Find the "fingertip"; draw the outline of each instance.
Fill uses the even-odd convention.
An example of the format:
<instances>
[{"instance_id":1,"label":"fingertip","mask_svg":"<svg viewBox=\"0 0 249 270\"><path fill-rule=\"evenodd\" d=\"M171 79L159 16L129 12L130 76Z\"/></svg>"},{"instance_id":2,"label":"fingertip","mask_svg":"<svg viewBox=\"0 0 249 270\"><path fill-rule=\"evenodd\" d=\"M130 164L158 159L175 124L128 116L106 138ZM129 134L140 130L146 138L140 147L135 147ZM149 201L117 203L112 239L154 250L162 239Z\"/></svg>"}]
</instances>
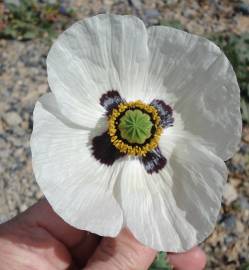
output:
<instances>
[{"instance_id":1,"label":"fingertip","mask_svg":"<svg viewBox=\"0 0 249 270\"><path fill-rule=\"evenodd\" d=\"M186 252L182 253L172 253L168 254L168 259L170 263L171 264L172 264L175 270L202 270L205 268L206 262L206 256L204 252L201 248L197 247L195 247L190 250Z\"/></svg>"},{"instance_id":2,"label":"fingertip","mask_svg":"<svg viewBox=\"0 0 249 270\"><path fill-rule=\"evenodd\" d=\"M156 255L156 251L139 243L127 229L125 229L115 238L103 238L100 244L96 250L94 255L89 261L85 269L89 270L102 269L136 269L143 270L148 269Z\"/></svg>"},{"instance_id":3,"label":"fingertip","mask_svg":"<svg viewBox=\"0 0 249 270\"><path fill-rule=\"evenodd\" d=\"M204 269L206 265L207 261L207 258L205 252L199 247L195 247L193 250L193 257L195 257L195 260L198 261L199 261L199 267L200 269Z\"/></svg>"}]
</instances>

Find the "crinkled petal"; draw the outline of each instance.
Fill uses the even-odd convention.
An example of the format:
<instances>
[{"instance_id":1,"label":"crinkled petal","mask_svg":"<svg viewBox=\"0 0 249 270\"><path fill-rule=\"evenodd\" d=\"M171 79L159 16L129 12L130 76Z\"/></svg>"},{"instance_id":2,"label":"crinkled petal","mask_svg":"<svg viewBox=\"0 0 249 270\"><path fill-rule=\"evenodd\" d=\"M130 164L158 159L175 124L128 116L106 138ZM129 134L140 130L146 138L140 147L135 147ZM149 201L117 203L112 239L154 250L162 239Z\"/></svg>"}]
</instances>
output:
<instances>
[{"instance_id":1,"label":"crinkled petal","mask_svg":"<svg viewBox=\"0 0 249 270\"><path fill-rule=\"evenodd\" d=\"M130 159L124 164L115 187L115 195L123 210L124 222L140 242L155 249L170 252L180 252L185 251L196 245L205 239L213 230L221 203L221 199L224 183L227 177L227 171L224 162L200 143L187 137L183 136L180 140L178 136L178 145L175 145L173 152L170 146L170 157L166 166L158 173L148 174L138 160ZM167 150L162 142L160 148L167 159Z\"/></svg>"},{"instance_id":2,"label":"crinkled petal","mask_svg":"<svg viewBox=\"0 0 249 270\"><path fill-rule=\"evenodd\" d=\"M122 97L130 100L141 98L142 88L145 75L146 65L148 57L147 38L147 31L142 21L136 17L130 16L107 15L101 14L76 23L63 33L59 37L52 47L47 57L48 79L52 91L55 95L62 113L74 122L85 127L94 127L98 118L105 112L104 108L100 105L100 98L106 91L115 90L119 91ZM96 120L93 122L91 118L94 113Z\"/></svg>"},{"instance_id":3,"label":"crinkled petal","mask_svg":"<svg viewBox=\"0 0 249 270\"><path fill-rule=\"evenodd\" d=\"M160 148L163 154L168 160L167 166L163 172L167 171L172 180L171 191L177 206L180 210L186 213L185 220L183 227L191 225L196 231L195 236L189 244L183 245L182 249L187 249L203 241L213 230L216 223L221 204L222 196L227 176L227 169L224 161L214 154L207 146L202 138L194 136L187 132L172 128L171 132L165 133L162 137L160 143Z\"/></svg>"},{"instance_id":4,"label":"crinkled petal","mask_svg":"<svg viewBox=\"0 0 249 270\"><path fill-rule=\"evenodd\" d=\"M171 191L172 180L165 169L163 178L160 173L156 174L148 174L138 160L129 160L124 165L115 187L115 191L116 197L120 204L123 210L124 221L124 225L128 227L136 238L145 245L161 251L173 251L175 252L185 250L185 248L193 245L193 238L195 238L196 231L194 229L190 224L187 227L182 224L186 223L184 216L186 214L177 207Z\"/></svg>"},{"instance_id":5,"label":"crinkled petal","mask_svg":"<svg viewBox=\"0 0 249 270\"><path fill-rule=\"evenodd\" d=\"M110 182L115 178L119 171L118 165L109 167L100 164L91 154L89 143L89 131L67 122L58 110L53 94L43 96L37 103L34 112L34 126L31 141L31 146L33 163L33 167L36 179L49 202L55 211L68 223L77 228L91 231L100 235L111 236L117 235L122 225L122 214L121 209L112 195L112 191L110 187Z\"/></svg>"},{"instance_id":6,"label":"crinkled petal","mask_svg":"<svg viewBox=\"0 0 249 270\"><path fill-rule=\"evenodd\" d=\"M204 38L193 35L182 31L167 27L157 27L148 28L149 39L148 43L150 54L149 74L147 78L146 86L147 91L155 94L155 98L164 99L166 103L171 105L175 111L181 114L186 129L195 135L200 136L211 145L215 153L224 160L230 158L236 150L241 136L240 93L236 77L232 67L226 57L218 47L213 43Z\"/></svg>"}]
</instances>

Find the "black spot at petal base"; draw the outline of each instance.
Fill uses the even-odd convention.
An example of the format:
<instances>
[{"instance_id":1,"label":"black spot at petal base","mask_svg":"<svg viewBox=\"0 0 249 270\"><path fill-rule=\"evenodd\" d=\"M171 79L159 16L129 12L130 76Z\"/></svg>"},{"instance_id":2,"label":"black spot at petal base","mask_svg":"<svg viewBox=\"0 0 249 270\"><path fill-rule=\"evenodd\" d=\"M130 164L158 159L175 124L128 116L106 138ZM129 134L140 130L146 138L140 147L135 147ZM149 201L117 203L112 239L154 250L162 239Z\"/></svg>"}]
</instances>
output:
<instances>
[{"instance_id":1,"label":"black spot at petal base","mask_svg":"<svg viewBox=\"0 0 249 270\"><path fill-rule=\"evenodd\" d=\"M172 117L173 112L172 108L163 101L158 99L154 99L150 104L152 106L156 108L158 112L161 119L161 125L163 128L168 127L173 125L174 121L173 115Z\"/></svg>"},{"instance_id":2,"label":"black spot at petal base","mask_svg":"<svg viewBox=\"0 0 249 270\"><path fill-rule=\"evenodd\" d=\"M118 92L119 91L113 90L111 90L102 95L100 99L100 103L107 111L107 115L109 115L111 114L113 109L117 107L120 103L124 102L124 101Z\"/></svg>"},{"instance_id":3,"label":"black spot at petal base","mask_svg":"<svg viewBox=\"0 0 249 270\"><path fill-rule=\"evenodd\" d=\"M148 173L150 174L157 173L162 169L164 168L167 162L166 158L163 156L159 148L157 147L152 151L147 153L146 156L140 158L140 159L144 166L147 172Z\"/></svg>"},{"instance_id":4,"label":"black spot at petal base","mask_svg":"<svg viewBox=\"0 0 249 270\"><path fill-rule=\"evenodd\" d=\"M124 154L120 153L112 143L111 143L109 134L106 132L102 134L102 135L94 137L92 141L92 150L93 156L103 164L110 166L118 159L124 156Z\"/></svg>"}]
</instances>

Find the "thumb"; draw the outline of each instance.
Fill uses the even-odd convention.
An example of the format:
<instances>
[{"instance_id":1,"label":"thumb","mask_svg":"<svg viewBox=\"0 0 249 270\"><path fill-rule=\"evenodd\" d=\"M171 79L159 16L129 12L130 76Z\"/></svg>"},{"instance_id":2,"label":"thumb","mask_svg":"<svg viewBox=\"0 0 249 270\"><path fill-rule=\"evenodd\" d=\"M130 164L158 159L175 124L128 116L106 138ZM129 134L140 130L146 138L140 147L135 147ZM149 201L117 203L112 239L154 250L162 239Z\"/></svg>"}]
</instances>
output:
<instances>
[{"instance_id":1,"label":"thumb","mask_svg":"<svg viewBox=\"0 0 249 270\"><path fill-rule=\"evenodd\" d=\"M137 241L131 234L128 230L124 230L115 238L103 238L100 244L84 269L87 270L97 270L101 269L116 270L147 270L152 263L156 255L156 251L150 248L144 246Z\"/></svg>"}]
</instances>

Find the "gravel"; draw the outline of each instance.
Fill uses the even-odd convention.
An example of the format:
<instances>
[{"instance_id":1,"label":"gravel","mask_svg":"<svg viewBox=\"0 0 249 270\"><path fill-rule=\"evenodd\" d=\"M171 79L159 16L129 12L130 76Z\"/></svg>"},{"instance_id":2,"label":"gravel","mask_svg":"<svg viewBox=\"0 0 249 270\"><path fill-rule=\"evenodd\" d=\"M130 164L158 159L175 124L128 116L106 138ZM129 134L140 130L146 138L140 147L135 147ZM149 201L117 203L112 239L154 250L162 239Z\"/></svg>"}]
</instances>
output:
<instances>
[{"instance_id":1,"label":"gravel","mask_svg":"<svg viewBox=\"0 0 249 270\"><path fill-rule=\"evenodd\" d=\"M5 221L26 209L42 197L42 193L36 183L33 176L29 143L30 136L32 129L32 113L36 99L48 91L45 61L49 46L46 42L35 40L27 42L0 40L0 223ZM73 0L71 2L77 11L77 19L103 12L111 12L121 14L134 14L140 16L147 25L158 24L164 20L177 20L190 32L203 35L210 32L231 31L238 33L248 28L249 22L249 17L235 10L236 1L200 1L132 0L128 1L114 0L93 1L85 0L83 5L81 0ZM240 148L231 161L227 162L230 173L219 218L215 231L202 245L208 254L208 265L206 269L229 270L240 269L241 265L249 260L249 245L247 237L249 233L249 126L244 126ZM68 6L70 1L65 1Z\"/></svg>"},{"instance_id":2,"label":"gravel","mask_svg":"<svg viewBox=\"0 0 249 270\"><path fill-rule=\"evenodd\" d=\"M4 221L24 210L41 198L42 194L34 180L31 163L29 140L32 128L32 113L35 102L39 96L48 90L46 78L46 70L43 62L48 50L48 45L43 45L37 41L32 41L24 43L17 41L12 41L0 40L1 60L4 65L4 71L0 76L0 199L0 220Z\"/></svg>"},{"instance_id":3,"label":"gravel","mask_svg":"<svg viewBox=\"0 0 249 270\"><path fill-rule=\"evenodd\" d=\"M22 121L22 118L14 111L9 111L11 112L6 112L3 116L3 121L5 121L7 125L15 127L16 126L20 125Z\"/></svg>"}]
</instances>

